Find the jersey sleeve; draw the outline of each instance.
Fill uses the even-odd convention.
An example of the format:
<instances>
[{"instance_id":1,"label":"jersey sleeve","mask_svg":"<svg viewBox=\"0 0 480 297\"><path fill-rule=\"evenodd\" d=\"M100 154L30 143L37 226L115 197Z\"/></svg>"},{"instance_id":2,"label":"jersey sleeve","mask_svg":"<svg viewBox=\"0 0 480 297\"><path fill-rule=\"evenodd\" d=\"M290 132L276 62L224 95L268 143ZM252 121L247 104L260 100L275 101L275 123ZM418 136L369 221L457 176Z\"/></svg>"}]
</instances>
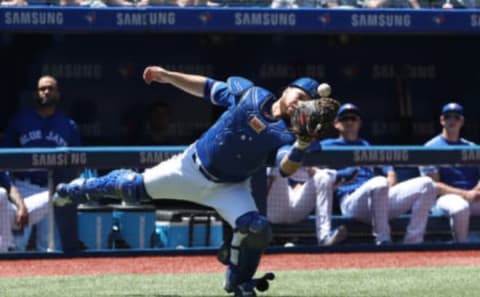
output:
<instances>
[{"instance_id":1,"label":"jersey sleeve","mask_svg":"<svg viewBox=\"0 0 480 297\"><path fill-rule=\"evenodd\" d=\"M394 171L394 167L392 166L382 166L381 168L383 175L387 175L389 172Z\"/></svg>"},{"instance_id":2,"label":"jersey sleeve","mask_svg":"<svg viewBox=\"0 0 480 297\"><path fill-rule=\"evenodd\" d=\"M6 171L1 171L0 174L0 187L4 188L8 192L10 192L11 185L12 185L10 177L8 172Z\"/></svg>"},{"instance_id":3,"label":"jersey sleeve","mask_svg":"<svg viewBox=\"0 0 480 297\"><path fill-rule=\"evenodd\" d=\"M235 97L228 91L228 87L226 83L221 81L217 81L212 79L208 79L205 85L204 98L210 102L215 105L228 107L235 105Z\"/></svg>"},{"instance_id":4,"label":"jersey sleeve","mask_svg":"<svg viewBox=\"0 0 480 297\"><path fill-rule=\"evenodd\" d=\"M81 144L81 139L78 126L74 120L70 119L68 123L69 128L70 132L70 139L68 145L71 146L80 146Z\"/></svg>"}]
</instances>

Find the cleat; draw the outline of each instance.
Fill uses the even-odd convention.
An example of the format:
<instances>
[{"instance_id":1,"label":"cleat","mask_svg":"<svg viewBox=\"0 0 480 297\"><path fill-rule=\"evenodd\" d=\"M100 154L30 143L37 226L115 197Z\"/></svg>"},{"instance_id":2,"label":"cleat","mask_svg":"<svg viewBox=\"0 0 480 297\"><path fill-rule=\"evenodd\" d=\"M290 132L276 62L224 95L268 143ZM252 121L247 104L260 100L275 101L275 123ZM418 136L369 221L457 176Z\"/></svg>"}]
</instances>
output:
<instances>
[{"instance_id":1,"label":"cleat","mask_svg":"<svg viewBox=\"0 0 480 297\"><path fill-rule=\"evenodd\" d=\"M248 281L239 285L232 285L229 283L225 284L224 288L226 292L230 293L234 293L234 297L257 297L256 293L254 289L258 290L259 292L263 292L269 290L269 281L274 280L275 276L273 273L269 272L263 275L263 276L259 278L255 278Z\"/></svg>"},{"instance_id":2,"label":"cleat","mask_svg":"<svg viewBox=\"0 0 480 297\"><path fill-rule=\"evenodd\" d=\"M255 297L257 296L254 290L255 284L251 281L244 283L236 286L233 288L234 296L235 297Z\"/></svg>"},{"instance_id":3,"label":"cleat","mask_svg":"<svg viewBox=\"0 0 480 297\"><path fill-rule=\"evenodd\" d=\"M263 292L268 290L269 288L269 281L270 281L274 280L275 276L272 272L269 272L265 274L260 278L259 278L251 280L255 282L255 287L258 291Z\"/></svg>"},{"instance_id":4,"label":"cleat","mask_svg":"<svg viewBox=\"0 0 480 297\"><path fill-rule=\"evenodd\" d=\"M330 232L327 236L327 237L322 240L318 243L322 246L329 246L337 244L343 241L347 238L348 233L347 229L344 225L340 225L340 226Z\"/></svg>"},{"instance_id":5,"label":"cleat","mask_svg":"<svg viewBox=\"0 0 480 297\"><path fill-rule=\"evenodd\" d=\"M85 182L85 178L78 178L70 183L64 184L66 183L61 183L57 185L56 192L57 196L54 200L54 204L57 206L63 206L74 203L77 204L88 202L88 198L83 192L83 186Z\"/></svg>"},{"instance_id":6,"label":"cleat","mask_svg":"<svg viewBox=\"0 0 480 297\"><path fill-rule=\"evenodd\" d=\"M57 194L59 193L55 193L53 197L53 205L56 207L64 207L69 205L73 203L72 198L71 200L68 196L66 197L62 197Z\"/></svg>"}]
</instances>

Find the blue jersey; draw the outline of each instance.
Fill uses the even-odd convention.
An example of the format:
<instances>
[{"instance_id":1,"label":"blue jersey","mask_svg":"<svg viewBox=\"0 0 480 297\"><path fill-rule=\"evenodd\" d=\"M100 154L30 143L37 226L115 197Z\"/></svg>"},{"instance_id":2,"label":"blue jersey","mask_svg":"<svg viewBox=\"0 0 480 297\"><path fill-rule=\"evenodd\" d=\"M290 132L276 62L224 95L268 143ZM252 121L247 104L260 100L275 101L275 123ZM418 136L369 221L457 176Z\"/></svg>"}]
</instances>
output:
<instances>
[{"instance_id":1,"label":"blue jersey","mask_svg":"<svg viewBox=\"0 0 480 297\"><path fill-rule=\"evenodd\" d=\"M5 189L8 193L9 192L12 184L9 176L8 172L4 171L0 171L0 187Z\"/></svg>"},{"instance_id":2,"label":"blue jersey","mask_svg":"<svg viewBox=\"0 0 480 297\"><path fill-rule=\"evenodd\" d=\"M360 167L358 169L358 173L355 179L349 183L338 186L335 193L335 196L340 198L354 191L370 179L376 175L372 167ZM320 142L319 148L329 146L370 146L369 142L363 139L358 139L354 141L349 141L339 138L333 138L329 139L326 139ZM383 173L393 170L392 166L384 166L383 169Z\"/></svg>"},{"instance_id":3,"label":"blue jersey","mask_svg":"<svg viewBox=\"0 0 480 297\"><path fill-rule=\"evenodd\" d=\"M292 142L296 139L289 131L288 124L283 120L274 120L269 116L272 104L276 99L272 93L260 87L252 86L240 96L235 96L229 91L226 83L209 79L205 87L205 99L210 101L214 104L224 106L228 108L210 129L204 133L196 143L196 152L202 164L208 171L222 182L237 182L245 180L266 163L278 147Z\"/></svg>"},{"instance_id":4,"label":"blue jersey","mask_svg":"<svg viewBox=\"0 0 480 297\"><path fill-rule=\"evenodd\" d=\"M426 166L424 167L420 167L420 172L424 175L429 175L433 173L438 173L440 177L440 181L451 186L462 189L469 190L476 186L480 178L480 173L478 167L442 166L437 167L431 166ZM425 146L438 147L452 145L475 145L474 143L461 138L455 142L451 142L445 139L442 135L438 135L426 143Z\"/></svg>"},{"instance_id":5,"label":"blue jersey","mask_svg":"<svg viewBox=\"0 0 480 297\"><path fill-rule=\"evenodd\" d=\"M36 113L34 109L29 108L14 115L10 120L4 136L3 147L23 147L27 148L46 147L76 146L80 145L80 137L76 123L71 119L67 117L65 113L58 111L50 117L42 117ZM27 178L38 184L47 185L47 173L44 171L30 171L28 172L15 172L14 175L20 178Z\"/></svg>"}]
</instances>

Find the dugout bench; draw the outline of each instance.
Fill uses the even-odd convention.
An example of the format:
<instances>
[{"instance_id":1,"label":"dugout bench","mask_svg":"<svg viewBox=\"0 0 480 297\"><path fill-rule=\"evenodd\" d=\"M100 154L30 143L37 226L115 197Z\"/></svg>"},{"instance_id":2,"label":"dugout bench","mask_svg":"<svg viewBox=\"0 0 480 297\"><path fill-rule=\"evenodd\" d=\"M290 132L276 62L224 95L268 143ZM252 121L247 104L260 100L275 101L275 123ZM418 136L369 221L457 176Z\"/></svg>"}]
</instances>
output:
<instances>
[{"instance_id":1,"label":"dugout bench","mask_svg":"<svg viewBox=\"0 0 480 297\"><path fill-rule=\"evenodd\" d=\"M287 242L303 244L317 244L315 221L315 216L312 214L306 219L300 222L292 224L273 224L274 236L273 245L281 245ZM334 208L334 213L332 217L332 229L342 225L346 226L348 233L345 243L371 243L375 240L372 235L372 229L371 225L359 221L353 218L346 216L340 214L340 210ZM425 235L425 242L449 242L453 241L450 225L448 217L435 214L430 214L428 220ZM390 224L392 240L397 242L402 240L408 224L410 220L410 214L408 213L397 218L390 220ZM397 182L399 183L408 179L421 176L417 167L395 167L395 171L397 175ZM480 216L470 216L470 234L475 236L480 234ZM480 235L478 239L480 242Z\"/></svg>"},{"instance_id":2,"label":"dugout bench","mask_svg":"<svg viewBox=\"0 0 480 297\"><path fill-rule=\"evenodd\" d=\"M282 245L287 242L291 242L301 244L316 244L315 216L311 215L306 220L293 224L273 224L274 238L273 245ZM344 243L373 243L372 229L371 225L360 222L350 217L335 214L332 218L332 227L334 228L344 224L348 230L348 236ZM425 234L425 242L448 242L453 240L449 223L449 218L445 216L435 215L430 215L428 221ZM403 237L410 218L408 213L397 218L390 220L391 233L393 241L401 241ZM470 216L470 234L480 234L480 216Z\"/></svg>"}]
</instances>

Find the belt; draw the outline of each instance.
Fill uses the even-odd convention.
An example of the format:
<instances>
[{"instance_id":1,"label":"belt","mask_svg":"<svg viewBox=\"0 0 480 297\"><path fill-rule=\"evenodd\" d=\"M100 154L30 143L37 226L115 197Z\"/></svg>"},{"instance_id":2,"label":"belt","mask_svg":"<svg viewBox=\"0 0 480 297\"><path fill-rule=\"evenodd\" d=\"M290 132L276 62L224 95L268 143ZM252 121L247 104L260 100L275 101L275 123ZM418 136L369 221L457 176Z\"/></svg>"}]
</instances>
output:
<instances>
[{"instance_id":1,"label":"belt","mask_svg":"<svg viewBox=\"0 0 480 297\"><path fill-rule=\"evenodd\" d=\"M215 182L220 182L220 179L209 172L201 163L201 162L197 156L196 152L192 154L192 159L194 163L197 168L202 174L204 177L210 181Z\"/></svg>"}]
</instances>

